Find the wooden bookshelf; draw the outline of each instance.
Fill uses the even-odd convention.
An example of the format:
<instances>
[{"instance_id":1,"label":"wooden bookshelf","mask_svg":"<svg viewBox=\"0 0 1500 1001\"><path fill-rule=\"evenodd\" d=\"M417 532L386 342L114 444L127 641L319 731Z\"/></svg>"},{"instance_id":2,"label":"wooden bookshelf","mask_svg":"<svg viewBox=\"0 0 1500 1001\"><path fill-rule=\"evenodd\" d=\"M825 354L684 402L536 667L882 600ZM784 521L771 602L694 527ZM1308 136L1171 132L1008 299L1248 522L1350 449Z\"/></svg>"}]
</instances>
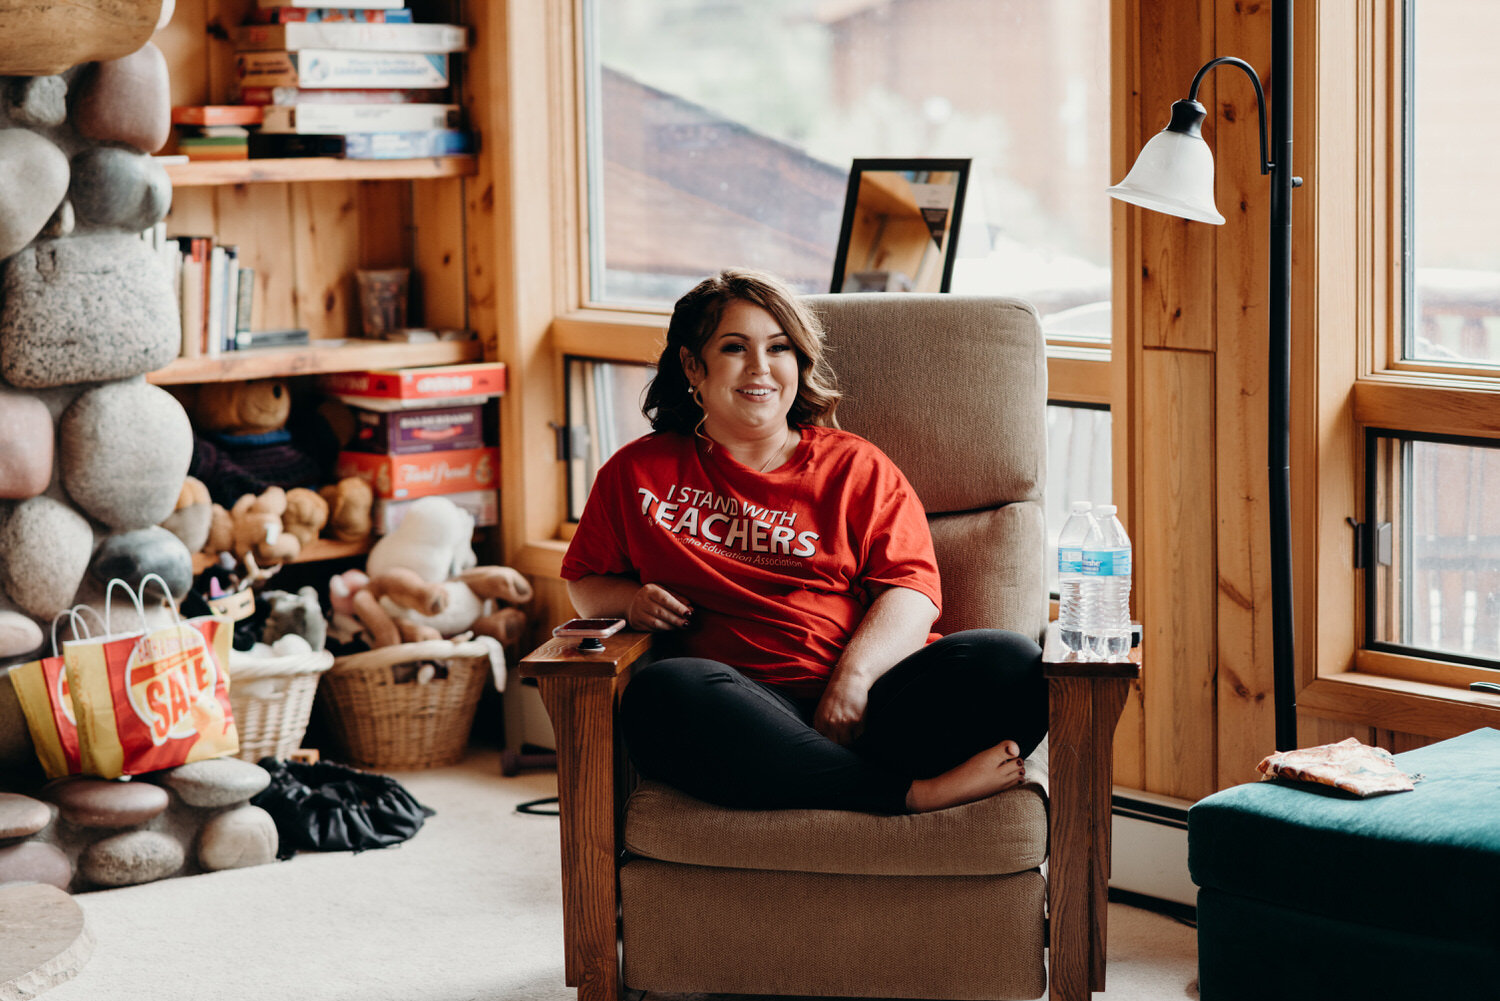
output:
<instances>
[{"instance_id":1,"label":"wooden bookshelf","mask_svg":"<svg viewBox=\"0 0 1500 1001\"><path fill-rule=\"evenodd\" d=\"M350 339L346 340L312 341L309 345L228 352L217 357L180 358L148 376L150 382L160 385L234 381L372 369L432 366L483 360L482 345L477 341L445 341L423 344Z\"/></svg>"},{"instance_id":2,"label":"wooden bookshelf","mask_svg":"<svg viewBox=\"0 0 1500 1001\"><path fill-rule=\"evenodd\" d=\"M165 164L164 168L174 188L223 186L252 183L425 179L473 176L477 171L477 159L471 155L412 159L374 160L353 160L316 157L217 161L195 161Z\"/></svg>"},{"instance_id":3,"label":"wooden bookshelf","mask_svg":"<svg viewBox=\"0 0 1500 1001\"><path fill-rule=\"evenodd\" d=\"M292 563L314 562L337 559L364 554L371 548L374 538L373 534L370 538L356 542L343 542L326 539L317 539L307 546ZM206 553L199 552L192 555L193 565L193 573L195 577L217 562L216 557Z\"/></svg>"}]
</instances>

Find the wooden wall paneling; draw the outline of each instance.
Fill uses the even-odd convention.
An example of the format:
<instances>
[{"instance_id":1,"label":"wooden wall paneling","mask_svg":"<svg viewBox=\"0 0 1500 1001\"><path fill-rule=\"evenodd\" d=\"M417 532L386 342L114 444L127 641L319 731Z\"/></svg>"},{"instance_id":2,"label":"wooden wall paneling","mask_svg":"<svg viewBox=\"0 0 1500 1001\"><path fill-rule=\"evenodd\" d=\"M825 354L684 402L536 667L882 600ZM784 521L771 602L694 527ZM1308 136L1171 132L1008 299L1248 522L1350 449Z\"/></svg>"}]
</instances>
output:
<instances>
[{"instance_id":1,"label":"wooden wall paneling","mask_svg":"<svg viewBox=\"0 0 1500 1001\"><path fill-rule=\"evenodd\" d=\"M209 99L211 74L207 47L203 43L205 36L205 4L192 0L184 0L178 3L168 24L153 35L152 41L163 53L168 67L170 101L173 106L204 104Z\"/></svg>"},{"instance_id":2,"label":"wooden wall paneling","mask_svg":"<svg viewBox=\"0 0 1500 1001\"><path fill-rule=\"evenodd\" d=\"M1210 350L1213 344L1214 227L1135 208L1141 229L1141 258L1134 263L1141 285L1140 337L1142 346ZM1215 4L1210 0L1191 2L1142 2L1139 37L1150 41L1138 47L1138 75L1132 88L1140 105L1140 131L1131 147L1136 152L1168 123L1172 102L1186 98L1195 71L1214 54ZM1213 101L1218 83L1211 77L1205 81L1197 97L1210 110L1202 132L1212 147L1217 135Z\"/></svg>"},{"instance_id":3,"label":"wooden wall paneling","mask_svg":"<svg viewBox=\"0 0 1500 1001\"><path fill-rule=\"evenodd\" d=\"M1378 746L1396 754L1426 746L1436 742L1430 737L1385 729L1375 729L1374 746Z\"/></svg>"},{"instance_id":4,"label":"wooden wall paneling","mask_svg":"<svg viewBox=\"0 0 1500 1001\"><path fill-rule=\"evenodd\" d=\"M1322 718L1311 714L1299 714L1298 725L1298 743L1301 748L1339 742L1350 737L1355 738L1366 745L1375 746L1377 731L1372 727L1349 721Z\"/></svg>"},{"instance_id":5,"label":"wooden wall paneling","mask_svg":"<svg viewBox=\"0 0 1500 1001\"><path fill-rule=\"evenodd\" d=\"M463 181L455 178L429 181L411 186L411 214L414 225L412 257L413 266L420 279L424 323L437 329L470 329L466 288L464 196ZM494 344L486 345L486 357L494 359Z\"/></svg>"},{"instance_id":6,"label":"wooden wall paneling","mask_svg":"<svg viewBox=\"0 0 1500 1001\"><path fill-rule=\"evenodd\" d=\"M1218 566L1216 613L1218 628L1218 788L1256 778L1255 765L1275 746L1267 457L1270 181L1261 171L1259 112L1251 79L1235 67L1222 66L1212 71L1217 83L1210 117L1217 119L1215 138L1216 202L1227 223L1216 231L1216 429L1213 453L1217 484ZM1271 9L1269 4L1218 6L1218 51L1246 59L1260 76L1270 104Z\"/></svg>"},{"instance_id":7,"label":"wooden wall paneling","mask_svg":"<svg viewBox=\"0 0 1500 1001\"><path fill-rule=\"evenodd\" d=\"M1112 322L1110 368L1106 387L1112 422L1112 494L1135 547L1136 567L1145 565L1135 513L1140 509L1141 482L1137 474L1140 437L1136 432L1140 407L1136 375L1140 368L1141 292L1140 274L1141 246L1140 218L1144 213L1112 200ZM1111 180L1123 178L1134 160L1143 139L1140 102L1134 99L1141 46L1141 0L1115 0L1111 9ZM1154 650L1146 646L1141 678L1132 685L1113 739L1115 783L1128 788L1145 789L1145 730L1141 685L1155 672ZM1132 597L1136 618L1141 618L1142 598L1138 569ZM1053 381L1054 363L1049 359L1049 386Z\"/></svg>"},{"instance_id":8,"label":"wooden wall paneling","mask_svg":"<svg viewBox=\"0 0 1500 1001\"><path fill-rule=\"evenodd\" d=\"M357 182L331 181L293 186L291 192L294 232L293 248L296 267L296 325L306 327L312 338L340 338L349 335L348 319L352 314L352 272L359 258L360 230L356 213L358 207Z\"/></svg>"},{"instance_id":9,"label":"wooden wall paneling","mask_svg":"<svg viewBox=\"0 0 1500 1001\"><path fill-rule=\"evenodd\" d=\"M1200 459L1213 453L1214 360L1205 352L1148 350L1143 353L1141 392L1149 404L1144 417L1141 473L1150 501L1137 517L1141 540L1139 548L1151 556L1135 573L1141 589L1140 617L1145 629L1143 647L1153 668L1143 680L1146 790L1192 800L1216 791L1216 711L1213 597L1215 590L1213 465Z\"/></svg>"},{"instance_id":10,"label":"wooden wall paneling","mask_svg":"<svg viewBox=\"0 0 1500 1001\"><path fill-rule=\"evenodd\" d=\"M280 329L296 326L297 271L295 249L297 241L290 186L283 184L243 184L209 189L192 189L192 193L213 191L218 210L217 234L224 243L238 245L240 266L255 269L251 325L256 329Z\"/></svg>"}]
</instances>

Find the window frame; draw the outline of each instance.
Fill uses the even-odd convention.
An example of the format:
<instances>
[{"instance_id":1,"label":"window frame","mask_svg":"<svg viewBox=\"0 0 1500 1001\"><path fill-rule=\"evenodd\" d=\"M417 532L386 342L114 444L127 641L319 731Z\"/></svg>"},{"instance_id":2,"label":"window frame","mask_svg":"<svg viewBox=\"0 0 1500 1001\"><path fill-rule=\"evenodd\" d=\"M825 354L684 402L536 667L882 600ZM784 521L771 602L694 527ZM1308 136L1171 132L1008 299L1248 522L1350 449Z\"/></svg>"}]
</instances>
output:
<instances>
[{"instance_id":1,"label":"window frame","mask_svg":"<svg viewBox=\"0 0 1500 1001\"><path fill-rule=\"evenodd\" d=\"M1468 690L1470 681L1494 681L1493 669L1369 647L1364 570L1354 570L1353 533L1342 521L1350 513L1369 521L1364 436L1369 428L1500 440L1500 380L1464 366L1403 359L1407 299L1404 234L1407 227L1404 80L1407 18L1404 0L1378 0L1361 5L1318 5L1299 18L1298 35L1314 40L1297 66L1298 130L1307 139L1310 184L1299 194L1298 212L1311 215L1311 235L1297 248L1309 250L1294 276L1294 323L1314 332L1308 360L1314 373L1301 392L1313 417L1294 432L1294 469L1308 469L1315 488L1300 499L1293 519L1311 528L1298 534L1300 592L1313 598L1299 613L1297 629L1304 668L1298 708L1314 716L1436 738L1451 737L1476 727L1500 725L1500 706L1493 697Z\"/></svg>"}]
</instances>

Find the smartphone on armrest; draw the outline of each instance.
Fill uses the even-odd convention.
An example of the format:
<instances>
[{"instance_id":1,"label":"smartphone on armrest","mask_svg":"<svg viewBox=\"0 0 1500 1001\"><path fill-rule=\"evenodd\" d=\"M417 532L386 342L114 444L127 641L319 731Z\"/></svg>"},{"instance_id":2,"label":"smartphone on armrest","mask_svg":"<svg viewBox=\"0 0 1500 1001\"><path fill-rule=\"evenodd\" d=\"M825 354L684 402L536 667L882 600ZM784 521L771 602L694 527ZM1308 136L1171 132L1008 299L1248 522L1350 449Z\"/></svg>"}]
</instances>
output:
<instances>
[{"instance_id":1,"label":"smartphone on armrest","mask_svg":"<svg viewBox=\"0 0 1500 1001\"><path fill-rule=\"evenodd\" d=\"M552 635L556 637L572 637L598 639L609 637L622 630L626 624L626 620L619 618L573 618L554 628Z\"/></svg>"}]
</instances>

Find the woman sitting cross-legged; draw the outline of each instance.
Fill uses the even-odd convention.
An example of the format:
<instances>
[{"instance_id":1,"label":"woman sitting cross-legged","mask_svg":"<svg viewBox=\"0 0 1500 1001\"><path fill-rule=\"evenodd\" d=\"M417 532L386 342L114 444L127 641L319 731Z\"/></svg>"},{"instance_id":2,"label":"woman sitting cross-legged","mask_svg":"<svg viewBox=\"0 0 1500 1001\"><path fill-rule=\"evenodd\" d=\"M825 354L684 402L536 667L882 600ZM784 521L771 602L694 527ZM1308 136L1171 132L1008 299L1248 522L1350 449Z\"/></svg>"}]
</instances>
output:
<instances>
[{"instance_id":1,"label":"woman sitting cross-legged","mask_svg":"<svg viewBox=\"0 0 1500 1001\"><path fill-rule=\"evenodd\" d=\"M939 577L924 511L907 479L875 445L836 427L834 411L839 399L816 319L781 282L759 273L733 269L704 280L677 302L644 410L655 431L621 448L600 470L562 568L580 615L624 617L634 629L659 632L657 648L670 654L633 674L622 698L621 729L632 759L643 774L720 805L750 808L819 807L895 813L935 810L987 797L1024 781L1024 759L1047 732L1047 705L1040 650L1034 639L1003 630L972 630L941 637L930 632L941 608ZM900 372L892 372L892 405L899 405Z\"/></svg>"}]
</instances>

